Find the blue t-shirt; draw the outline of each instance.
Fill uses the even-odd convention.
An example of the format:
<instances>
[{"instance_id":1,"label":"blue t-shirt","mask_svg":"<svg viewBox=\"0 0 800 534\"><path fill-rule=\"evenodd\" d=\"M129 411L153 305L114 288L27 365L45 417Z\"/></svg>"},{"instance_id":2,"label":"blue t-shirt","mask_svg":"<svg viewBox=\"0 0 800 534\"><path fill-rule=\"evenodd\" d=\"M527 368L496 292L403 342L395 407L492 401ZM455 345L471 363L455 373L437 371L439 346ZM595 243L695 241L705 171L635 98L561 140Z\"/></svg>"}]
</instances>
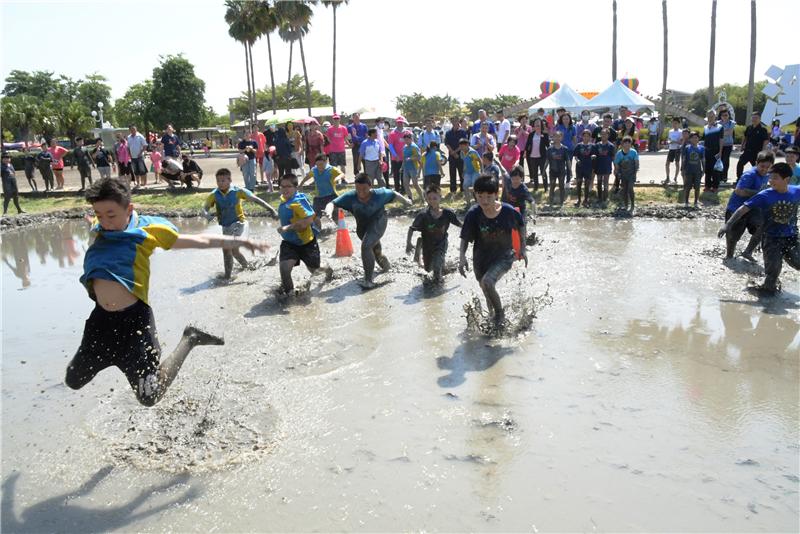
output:
<instances>
[{"instance_id":1,"label":"blue t-shirt","mask_svg":"<svg viewBox=\"0 0 800 534\"><path fill-rule=\"evenodd\" d=\"M228 226L236 222L245 222L245 217L242 205L242 200L256 197L250 190L233 185L231 185L225 193L216 188L208 195L204 204L204 209L209 210L213 207L216 208L216 212L218 221L221 226Z\"/></svg>"},{"instance_id":2,"label":"blue t-shirt","mask_svg":"<svg viewBox=\"0 0 800 534\"><path fill-rule=\"evenodd\" d=\"M460 235L461 239L474 243L473 254L473 262L476 272L485 272L496 261L507 256L513 249L511 233L512 229L520 229L525 225L520 213L507 203L502 203L500 211L495 218L489 218L484 215L482 208L478 205L473 206L466 214Z\"/></svg>"},{"instance_id":3,"label":"blue t-shirt","mask_svg":"<svg viewBox=\"0 0 800 534\"><path fill-rule=\"evenodd\" d=\"M800 186L789 186L787 193L779 193L771 188L762 191L744 202L744 205L752 209L760 209L764 215L765 221L765 233L770 236L777 237L789 237L797 235L798 231L797 224L797 213L800 202Z\"/></svg>"},{"instance_id":4,"label":"blue t-shirt","mask_svg":"<svg viewBox=\"0 0 800 534\"><path fill-rule=\"evenodd\" d=\"M360 145L367 137L368 129L367 125L363 123L359 123L358 125L350 124L348 128L348 133L350 134L352 143L355 145Z\"/></svg>"},{"instance_id":5,"label":"blue t-shirt","mask_svg":"<svg viewBox=\"0 0 800 534\"><path fill-rule=\"evenodd\" d=\"M441 138L438 132L434 130L430 132L424 131L419 135L418 144L425 151L429 146L431 141L436 141L437 145L441 145Z\"/></svg>"},{"instance_id":6,"label":"blue t-shirt","mask_svg":"<svg viewBox=\"0 0 800 534\"><path fill-rule=\"evenodd\" d=\"M695 146L690 144L684 147L682 157L682 167L685 172L691 176L703 174L703 169L705 153L705 148L699 145Z\"/></svg>"},{"instance_id":7,"label":"blue t-shirt","mask_svg":"<svg viewBox=\"0 0 800 534\"><path fill-rule=\"evenodd\" d=\"M612 171L612 163L615 155L616 145L609 141L605 143L601 142L595 143L595 153L596 157L595 161L596 169L596 173L600 175L609 175Z\"/></svg>"},{"instance_id":8,"label":"blue t-shirt","mask_svg":"<svg viewBox=\"0 0 800 534\"><path fill-rule=\"evenodd\" d=\"M165 134L161 139L161 142L164 146L164 157L178 157L179 147L180 149L180 143L179 139L175 134L169 135Z\"/></svg>"},{"instance_id":9,"label":"blue t-shirt","mask_svg":"<svg viewBox=\"0 0 800 534\"><path fill-rule=\"evenodd\" d=\"M790 176L790 185L796 185L794 186L800 185L800 165L796 164L793 169L793 174L791 178Z\"/></svg>"},{"instance_id":10,"label":"blue t-shirt","mask_svg":"<svg viewBox=\"0 0 800 534\"><path fill-rule=\"evenodd\" d=\"M403 171L406 175L415 176L419 168L420 164L420 160L415 161L410 158L421 158L419 147L413 142L409 145L404 146L403 151Z\"/></svg>"},{"instance_id":11,"label":"blue t-shirt","mask_svg":"<svg viewBox=\"0 0 800 534\"><path fill-rule=\"evenodd\" d=\"M333 202L335 206L346 210L352 213L356 220L357 224L360 228L385 214L384 206L392 201L397 197L393 190L386 188L376 188L371 191L371 195L367 202L363 202L357 198L355 189L348 191L337 197Z\"/></svg>"},{"instance_id":12,"label":"blue t-shirt","mask_svg":"<svg viewBox=\"0 0 800 534\"><path fill-rule=\"evenodd\" d=\"M470 147L467 154L462 156L463 158L463 171L465 176L476 176L480 174L481 170L481 158L477 151Z\"/></svg>"},{"instance_id":13,"label":"blue t-shirt","mask_svg":"<svg viewBox=\"0 0 800 534\"><path fill-rule=\"evenodd\" d=\"M439 166L439 162L444 160L443 155L437 150L429 150L424 153L422 157L422 161L423 175L427 176L432 175L440 175Z\"/></svg>"},{"instance_id":14,"label":"blue t-shirt","mask_svg":"<svg viewBox=\"0 0 800 534\"><path fill-rule=\"evenodd\" d=\"M83 265L84 271L80 280L86 287L91 299L95 298L91 282L94 279L104 279L118 282L144 303L148 303L150 264L149 258L156 247L171 249L178 237L178 230L172 223L162 217L140 216L134 211L126 228L120 231L105 231L98 223L92 228L92 232L97 233L97 237L86 252Z\"/></svg>"},{"instance_id":15,"label":"blue t-shirt","mask_svg":"<svg viewBox=\"0 0 800 534\"><path fill-rule=\"evenodd\" d=\"M614 161L614 164L618 167L620 178L631 179L635 179L639 164L638 152L635 149L631 148L627 154L623 150L619 150L616 154Z\"/></svg>"},{"instance_id":16,"label":"blue t-shirt","mask_svg":"<svg viewBox=\"0 0 800 534\"><path fill-rule=\"evenodd\" d=\"M573 154L577 161L577 165L578 169L586 173L592 173L592 156L596 153L595 145L591 143L587 144L579 143L575 146Z\"/></svg>"},{"instance_id":17,"label":"blue t-shirt","mask_svg":"<svg viewBox=\"0 0 800 534\"><path fill-rule=\"evenodd\" d=\"M558 177L566 175L567 159L569 155L569 151L563 144L559 147L551 146L547 148L547 159L549 171L551 176Z\"/></svg>"},{"instance_id":18,"label":"blue t-shirt","mask_svg":"<svg viewBox=\"0 0 800 534\"><path fill-rule=\"evenodd\" d=\"M285 226L315 215L310 202L304 193L296 192L295 195L288 199L281 198L281 203L278 209L278 213L281 225ZM312 241L316 235L317 229L313 224L300 231L291 230L281 233L283 239L288 242L293 244L302 246Z\"/></svg>"},{"instance_id":19,"label":"blue t-shirt","mask_svg":"<svg viewBox=\"0 0 800 534\"><path fill-rule=\"evenodd\" d=\"M480 133L481 124L481 120L476 120L473 124L470 133L473 134ZM487 119L488 127L488 133L495 135L496 133L496 129L493 121Z\"/></svg>"},{"instance_id":20,"label":"blue t-shirt","mask_svg":"<svg viewBox=\"0 0 800 534\"><path fill-rule=\"evenodd\" d=\"M571 152L575 144L574 139L577 134L577 128L573 125L567 127L562 124L558 124L556 127L556 131L562 132L562 145L566 147Z\"/></svg>"},{"instance_id":21,"label":"blue t-shirt","mask_svg":"<svg viewBox=\"0 0 800 534\"><path fill-rule=\"evenodd\" d=\"M769 176L767 175L762 176L758 173L756 168L751 168L742 174L741 178L737 182L736 189L748 189L760 191L764 187L768 180ZM730 197L727 205L726 210L733 212L737 210L740 206L744 204L748 197L743 197L733 192Z\"/></svg>"}]
</instances>

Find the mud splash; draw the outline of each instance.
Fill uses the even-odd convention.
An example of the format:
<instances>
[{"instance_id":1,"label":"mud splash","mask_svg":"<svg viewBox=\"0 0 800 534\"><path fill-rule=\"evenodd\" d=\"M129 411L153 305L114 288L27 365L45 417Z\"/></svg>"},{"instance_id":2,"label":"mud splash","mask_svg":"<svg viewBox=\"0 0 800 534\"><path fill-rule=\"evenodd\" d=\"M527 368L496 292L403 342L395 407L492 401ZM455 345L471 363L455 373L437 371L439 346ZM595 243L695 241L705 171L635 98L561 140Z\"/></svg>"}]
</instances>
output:
<instances>
[{"instance_id":1,"label":"mud splash","mask_svg":"<svg viewBox=\"0 0 800 534\"><path fill-rule=\"evenodd\" d=\"M549 291L549 285L543 294L533 295L524 271L513 271L498 284L505 312L505 320L499 324L483 309L482 300L477 294L473 294L463 306L466 322L467 331L483 335L490 338L516 338L524 335L530 330L539 311L552 304L553 300Z\"/></svg>"}]
</instances>

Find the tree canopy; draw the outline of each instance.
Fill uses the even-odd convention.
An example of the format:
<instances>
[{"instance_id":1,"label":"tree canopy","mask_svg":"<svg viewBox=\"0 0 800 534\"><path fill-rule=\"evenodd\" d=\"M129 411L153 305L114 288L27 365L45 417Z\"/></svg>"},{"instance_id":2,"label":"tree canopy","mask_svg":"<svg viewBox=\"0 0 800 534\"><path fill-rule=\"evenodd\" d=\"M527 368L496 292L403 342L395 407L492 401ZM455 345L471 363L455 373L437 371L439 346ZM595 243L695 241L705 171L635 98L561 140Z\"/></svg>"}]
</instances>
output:
<instances>
[{"instance_id":1,"label":"tree canopy","mask_svg":"<svg viewBox=\"0 0 800 534\"><path fill-rule=\"evenodd\" d=\"M303 77L299 74L292 77L288 93L290 109L299 108L306 106L306 97ZM246 118L248 114L247 101L247 95L244 91L241 96L229 103L229 111L238 119ZM271 88L267 86L256 91L256 107L259 114L270 109L272 100ZM333 101L330 96L319 91L310 83L312 107L331 106ZM287 93L287 84L276 84L276 101L286 103Z\"/></svg>"},{"instance_id":2,"label":"tree canopy","mask_svg":"<svg viewBox=\"0 0 800 534\"><path fill-rule=\"evenodd\" d=\"M395 100L397 107L410 122L419 122L427 118L444 118L449 117L454 114L460 114L461 110L460 103L456 98L446 94L444 96L438 95L428 97L416 92L410 95L399 95Z\"/></svg>"},{"instance_id":3,"label":"tree canopy","mask_svg":"<svg viewBox=\"0 0 800 534\"><path fill-rule=\"evenodd\" d=\"M180 54L176 56L171 55L161 58L161 64L153 69L152 84L152 113L151 118L156 118L158 122L171 122L177 131L188 128L201 126L205 115L205 102L204 98L205 82L196 76L193 64ZM159 128L164 126L159 123Z\"/></svg>"},{"instance_id":4,"label":"tree canopy","mask_svg":"<svg viewBox=\"0 0 800 534\"><path fill-rule=\"evenodd\" d=\"M518 104L524 99L516 95L508 95L498 94L493 97L487 97L474 99L469 101L464 104L469 113L469 117L474 120L478 118L478 112L481 108L490 114L508 107Z\"/></svg>"},{"instance_id":5,"label":"tree canopy","mask_svg":"<svg viewBox=\"0 0 800 534\"><path fill-rule=\"evenodd\" d=\"M723 84L715 87L714 100L716 102L722 90L726 91L727 100L733 107L737 124L749 124L749 117L746 116L747 108L748 84L737 85L733 84ZM704 118L707 110L707 87L694 92L689 102L688 107L692 112ZM757 111L762 111L766 103L766 96L762 93L762 89L766 86L767 81L761 81L754 84L754 92L753 109Z\"/></svg>"}]
</instances>

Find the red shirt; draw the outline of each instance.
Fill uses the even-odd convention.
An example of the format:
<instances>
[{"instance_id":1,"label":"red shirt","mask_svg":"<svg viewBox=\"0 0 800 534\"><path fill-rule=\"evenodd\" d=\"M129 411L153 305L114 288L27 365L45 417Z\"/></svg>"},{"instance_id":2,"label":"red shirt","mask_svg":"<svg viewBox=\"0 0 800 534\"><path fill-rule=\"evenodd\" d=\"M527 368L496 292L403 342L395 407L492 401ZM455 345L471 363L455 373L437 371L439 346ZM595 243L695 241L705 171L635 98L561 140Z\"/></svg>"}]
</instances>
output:
<instances>
[{"instance_id":1,"label":"red shirt","mask_svg":"<svg viewBox=\"0 0 800 534\"><path fill-rule=\"evenodd\" d=\"M64 168L63 156L67 154L68 150L58 144L54 147L50 147L46 150L51 154L53 159L52 168L56 170L60 170Z\"/></svg>"},{"instance_id":2,"label":"red shirt","mask_svg":"<svg viewBox=\"0 0 800 534\"><path fill-rule=\"evenodd\" d=\"M338 153L345 152L345 141L348 135L347 128L340 124L338 127L334 126L329 127L326 134L330 142L329 149L329 153Z\"/></svg>"},{"instance_id":3,"label":"red shirt","mask_svg":"<svg viewBox=\"0 0 800 534\"><path fill-rule=\"evenodd\" d=\"M520 149L515 145L513 148L508 145L504 145L499 149L500 163L506 171L510 172L518 162L520 157Z\"/></svg>"}]
</instances>

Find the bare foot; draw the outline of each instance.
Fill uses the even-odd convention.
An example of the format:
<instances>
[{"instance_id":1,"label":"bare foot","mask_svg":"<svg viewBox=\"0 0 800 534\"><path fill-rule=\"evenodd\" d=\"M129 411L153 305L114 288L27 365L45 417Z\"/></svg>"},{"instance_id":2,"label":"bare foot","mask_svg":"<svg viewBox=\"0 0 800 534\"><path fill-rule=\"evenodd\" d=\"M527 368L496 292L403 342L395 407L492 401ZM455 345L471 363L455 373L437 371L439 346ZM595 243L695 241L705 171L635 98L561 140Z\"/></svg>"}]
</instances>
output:
<instances>
[{"instance_id":1,"label":"bare foot","mask_svg":"<svg viewBox=\"0 0 800 534\"><path fill-rule=\"evenodd\" d=\"M189 325L184 329L183 336L188 338L196 345L224 345L224 339L221 337L215 336L205 332L194 326Z\"/></svg>"}]
</instances>

